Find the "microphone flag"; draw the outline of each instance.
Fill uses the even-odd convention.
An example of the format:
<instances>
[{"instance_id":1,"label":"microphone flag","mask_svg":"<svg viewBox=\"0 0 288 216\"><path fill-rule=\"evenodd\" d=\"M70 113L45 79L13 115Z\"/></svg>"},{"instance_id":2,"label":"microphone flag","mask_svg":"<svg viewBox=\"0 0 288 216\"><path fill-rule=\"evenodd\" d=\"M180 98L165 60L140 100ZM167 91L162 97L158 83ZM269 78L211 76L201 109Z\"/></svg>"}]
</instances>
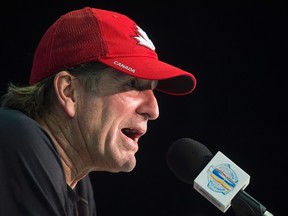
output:
<instances>
[{"instance_id":1,"label":"microphone flag","mask_svg":"<svg viewBox=\"0 0 288 216\"><path fill-rule=\"evenodd\" d=\"M221 152L219 150L210 161L195 179L193 186L199 193L207 199L219 209L225 213L227 209L231 206L231 201L240 190L244 190L250 182L250 176L243 170Z\"/></svg>"}]
</instances>

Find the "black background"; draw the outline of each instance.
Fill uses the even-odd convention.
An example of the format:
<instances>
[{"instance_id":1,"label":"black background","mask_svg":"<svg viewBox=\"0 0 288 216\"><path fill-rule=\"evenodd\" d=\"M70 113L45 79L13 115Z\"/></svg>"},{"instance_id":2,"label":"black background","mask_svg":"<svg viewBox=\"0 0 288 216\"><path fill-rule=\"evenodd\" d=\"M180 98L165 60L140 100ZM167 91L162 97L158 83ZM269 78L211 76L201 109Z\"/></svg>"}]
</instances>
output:
<instances>
[{"instance_id":1,"label":"black background","mask_svg":"<svg viewBox=\"0 0 288 216\"><path fill-rule=\"evenodd\" d=\"M275 1L232 1L212 3L205 1L192 2L173 1L169 2L123 1L89 1L81 0L19 1L9 1L1 6L1 79L0 88L1 94L5 91L7 82L11 81L20 84L27 84L34 50L43 33L59 16L68 11L86 6L91 6L118 11L129 16L145 31L153 42L160 59L193 73L198 81L196 91L190 95L177 97L156 93L159 97L160 115L157 121L150 122L148 132L140 142L140 151L136 154L138 166L130 173L91 173L94 186L99 216L138 215L175 215L179 216L206 215L222 215L224 214L194 190L191 185L182 183L171 173L166 164L166 153L170 145L176 140L182 137L190 137L206 145L214 155L219 149L250 175L251 179L246 191L263 204L276 216L287 215L286 201L287 189L287 142L286 138L287 122L284 117L287 111L284 105L287 103L287 16L288 10L283 3ZM231 207L224 215L235 215Z\"/></svg>"}]
</instances>

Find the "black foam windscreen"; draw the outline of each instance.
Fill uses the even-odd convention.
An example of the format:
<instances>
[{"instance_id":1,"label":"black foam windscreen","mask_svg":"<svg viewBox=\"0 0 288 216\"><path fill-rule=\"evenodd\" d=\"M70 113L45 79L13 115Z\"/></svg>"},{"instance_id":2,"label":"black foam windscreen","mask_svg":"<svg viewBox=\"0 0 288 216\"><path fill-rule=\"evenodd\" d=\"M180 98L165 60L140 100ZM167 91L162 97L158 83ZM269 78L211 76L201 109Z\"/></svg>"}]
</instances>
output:
<instances>
[{"instance_id":1,"label":"black foam windscreen","mask_svg":"<svg viewBox=\"0 0 288 216\"><path fill-rule=\"evenodd\" d=\"M190 138L182 138L175 141L169 148L167 154L167 164L169 168L176 177L182 181L189 184L193 184L194 180L197 176L208 163L212 159L213 155L207 147L199 142L194 140Z\"/></svg>"}]
</instances>

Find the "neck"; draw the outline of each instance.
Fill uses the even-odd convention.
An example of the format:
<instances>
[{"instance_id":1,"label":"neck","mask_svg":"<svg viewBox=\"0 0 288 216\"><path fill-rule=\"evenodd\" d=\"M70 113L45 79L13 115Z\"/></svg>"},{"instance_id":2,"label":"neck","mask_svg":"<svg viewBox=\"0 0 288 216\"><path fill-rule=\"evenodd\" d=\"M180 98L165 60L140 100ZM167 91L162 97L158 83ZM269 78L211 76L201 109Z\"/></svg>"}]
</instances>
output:
<instances>
[{"instance_id":1,"label":"neck","mask_svg":"<svg viewBox=\"0 0 288 216\"><path fill-rule=\"evenodd\" d=\"M53 115L49 115L48 119L44 117L44 118L38 121L43 128L50 136L56 148L62 162L63 167L66 179L66 183L73 189L76 185L78 181L85 177L89 171L87 167L85 167L85 161L82 159L88 157L83 157L83 150L77 144L81 143L71 138L73 137L68 135L74 133L70 124L62 125L57 122L63 122L67 123L69 121L57 121Z\"/></svg>"}]
</instances>

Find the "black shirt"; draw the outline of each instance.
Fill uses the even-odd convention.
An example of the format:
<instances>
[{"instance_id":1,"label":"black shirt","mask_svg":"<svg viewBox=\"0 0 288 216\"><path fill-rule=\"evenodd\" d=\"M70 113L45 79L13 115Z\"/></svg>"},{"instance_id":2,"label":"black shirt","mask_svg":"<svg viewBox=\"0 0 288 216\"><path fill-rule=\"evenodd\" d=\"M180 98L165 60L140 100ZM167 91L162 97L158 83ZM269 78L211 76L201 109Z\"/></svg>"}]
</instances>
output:
<instances>
[{"instance_id":1,"label":"black shirt","mask_svg":"<svg viewBox=\"0 0 288 216\"><path fill-rule=\"evenodd\" d=\"M96 210L92 185L88 176L78 182L77 186L72 190L66 183L64 172L61 161L52 141L48 135L37 122L20 112L15 110L0 108L0 215L5 216L96 216Z\"/></svg>"}]
</instances>

